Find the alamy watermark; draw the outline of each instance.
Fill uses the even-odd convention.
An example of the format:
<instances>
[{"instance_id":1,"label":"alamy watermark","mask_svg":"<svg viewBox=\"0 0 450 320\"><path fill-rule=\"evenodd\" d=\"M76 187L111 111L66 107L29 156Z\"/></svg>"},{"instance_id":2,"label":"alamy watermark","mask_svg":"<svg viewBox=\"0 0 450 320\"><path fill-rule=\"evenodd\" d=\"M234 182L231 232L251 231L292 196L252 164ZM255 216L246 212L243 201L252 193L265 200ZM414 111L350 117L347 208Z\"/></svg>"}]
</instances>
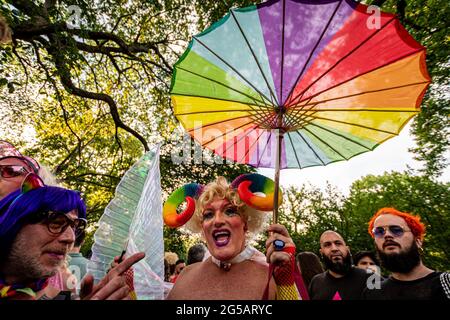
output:
<instances>
[{"instance_id":1,"label":"alamy watermark","mask_svg":"<svg viewBox=\"0 0 450 320\"><path fill-rule=\"evenodd\" d=\"M377 29L377 30L381 29L381 11L380 7L373 5L367 7L366 12L372 15L366 19L366 27L370 30Z\"/></svg>"},{"instance_id":2,"label":"alamy watermark","mask_svg":"<svg viewBox=\"0 0 450 320\"><path fill-rule=\"evenodd\" d=\"M371 275L367 278L366 285L367 289L372 290L379 289L377 290L381 289L381 285L382 281L381 271L380 267L376 266L377 270L375 273L374 271L370 269L366 269L366 272Z\"/></svg>"},{"instance_id":3,"label":"alamy watermark","mask_svg":"<svg viewBox=\"0 0 450 320\"><path fill-rule=\"evenodd\" d=\"M68 12L70 16L68 18L66 23L68 28L71 29L80 28L81 24L81 20L82 10L79 6L75 5L70 5L67 9Z\"/></svg>"}]
</instances>

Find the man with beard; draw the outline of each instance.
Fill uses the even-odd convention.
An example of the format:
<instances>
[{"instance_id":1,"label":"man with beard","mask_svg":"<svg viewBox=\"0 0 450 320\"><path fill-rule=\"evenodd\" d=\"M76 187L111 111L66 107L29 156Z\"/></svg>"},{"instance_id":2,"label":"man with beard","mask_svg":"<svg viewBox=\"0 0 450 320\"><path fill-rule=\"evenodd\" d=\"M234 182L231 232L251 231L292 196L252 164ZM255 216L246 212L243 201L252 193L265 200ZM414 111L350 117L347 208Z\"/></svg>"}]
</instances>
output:
<instances>
[{"instance_id":1,"label":"man with beard","mask_svg":"<svg viewBox=\"0 0 450 320\"><path fill-rule=\"evenodd\" d=\"M385 300L404 299L413 300L450 299L450 273L437 272L425 266L422 262L421 255L425 230L424 224L420 221L420 217L399 211L393 208L382 208L373 216L369 223L369 233L374 238L376 248L382 264L385 268L392 272L391 276L381 283L381 289L366 289L363 296L367 299L381 299Z\"/></svg>"},{"instance_id":2,"label":"man with beard","mask_svg":"<svg viewBox=\"0 0 450 320\"><path fill-rule=\"evenodd\" d=\"M367 280L370 275L364 271L352 266L352 260L350 251L341 235L336 232L328 230L323 233L320 238L320 252L327 271L316 275L311 281L309 288L309 292L311 300L353 300L362 298L362 294L367 285Z\"/></svg>"}]
</instances>

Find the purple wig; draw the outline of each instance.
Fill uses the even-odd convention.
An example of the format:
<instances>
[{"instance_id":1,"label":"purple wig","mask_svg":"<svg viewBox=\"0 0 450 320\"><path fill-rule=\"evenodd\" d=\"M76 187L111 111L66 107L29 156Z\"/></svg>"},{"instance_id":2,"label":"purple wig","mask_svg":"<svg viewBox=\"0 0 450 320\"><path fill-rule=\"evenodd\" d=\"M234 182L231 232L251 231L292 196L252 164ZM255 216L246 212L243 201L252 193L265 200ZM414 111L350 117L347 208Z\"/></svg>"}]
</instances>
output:
<instances>
[{"instance_id":1,"label":"purple wig","mask_svg":"<svg viewBox=\"0 0 450 320\"><path fill-rule=\"evenodd\" d=\"M23 194L19 190L12 193L0 201L0 246L2 249L10 245L19 231L23 226L27 218L31 218L40 213L50 211L65 212L69 212L76 209L79 218L86 218L86 207L78 192L62 188L49 186L46 186L31 190Z\"/></svg>"}]
</instances>

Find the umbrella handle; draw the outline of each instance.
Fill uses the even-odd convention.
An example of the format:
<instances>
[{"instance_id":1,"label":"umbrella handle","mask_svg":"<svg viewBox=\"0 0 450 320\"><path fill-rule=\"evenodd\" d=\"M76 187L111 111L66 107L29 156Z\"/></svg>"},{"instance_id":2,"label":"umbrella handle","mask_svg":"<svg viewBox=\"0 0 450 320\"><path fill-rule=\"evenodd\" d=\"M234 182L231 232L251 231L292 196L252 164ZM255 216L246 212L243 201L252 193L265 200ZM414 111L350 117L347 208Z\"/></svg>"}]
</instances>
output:
<instances>
[{"instance_id":1,"label":"umbrella handle","mask_svg":"<svg viewBox=\"0 0 450 320\"><path fill-rule=\"evenodd\" d=\"M284 132L282 129L278 129L276 130L277 140L276 152L275 173L275 189L273 211L273 222L274 224L278 222L278 209L279 199L278 201L279 195L279 182L280 174L281 152L281 147L284 134ZM281 128L282 114L280 112L278 121L279 123L279 128Z\"/></svg>"}]
</instances>

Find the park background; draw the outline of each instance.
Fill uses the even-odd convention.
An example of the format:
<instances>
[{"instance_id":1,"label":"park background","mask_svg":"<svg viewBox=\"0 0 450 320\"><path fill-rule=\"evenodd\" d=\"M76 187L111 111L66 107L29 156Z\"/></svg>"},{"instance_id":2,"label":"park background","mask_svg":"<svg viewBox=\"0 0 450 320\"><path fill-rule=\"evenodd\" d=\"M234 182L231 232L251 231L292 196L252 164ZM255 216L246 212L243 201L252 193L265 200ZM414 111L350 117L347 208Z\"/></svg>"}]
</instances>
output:
<instances>
[{"instance_id":1,"label":"park background","mask_svg":"<svg viewBox=\"0 0 450 320\"><path fill-rule=\"evenodd\" d=\"M183 130L172 113L169 91L174 64L186 48L191 37L222 17L230 8L247 6L262 1L202 0L108 0L38 1L16 0L0 0L0 24L9 26L13 36L0 47L0 138L16 145L23 153L34 157L53 171L63 186L81 191L88 207L89 237L82 250L89 251L98 220L114 194L115 188L125 172L154 143L161 143L161 180L164 199L177 188L188 182L207 183L220 174L231 180L241 173L256 171L252 167L228 163L212 164L191 162L174 165L170 154L177 151ZM347 162L299 170L283 170L280 176L285 198L279 220L287 226L299 250L318 252L318 239L321 232L330 228L342 234L353 252L373 249L373 242L367 232L367 222L380 207L391 206L420 215L427 228L424 259L426 265L439 270L450 270L449 120L449 101L450 3L446 0L375 0L362 2L380 6L382 10L395 13L414 38L427 48L427 66L433 82L425 96L420 113L403 130L399 137L391 139L373 151L354 158ZM184 257L188 247L199 240L182 231L164 228L165 249ZM203 152L205 160L212 156L192 143L192 153ZM266 169L257 171L272 178L273 170ZM264 236L258 239L257 247L262 248Z\"/></svg>"}]
</instances>

